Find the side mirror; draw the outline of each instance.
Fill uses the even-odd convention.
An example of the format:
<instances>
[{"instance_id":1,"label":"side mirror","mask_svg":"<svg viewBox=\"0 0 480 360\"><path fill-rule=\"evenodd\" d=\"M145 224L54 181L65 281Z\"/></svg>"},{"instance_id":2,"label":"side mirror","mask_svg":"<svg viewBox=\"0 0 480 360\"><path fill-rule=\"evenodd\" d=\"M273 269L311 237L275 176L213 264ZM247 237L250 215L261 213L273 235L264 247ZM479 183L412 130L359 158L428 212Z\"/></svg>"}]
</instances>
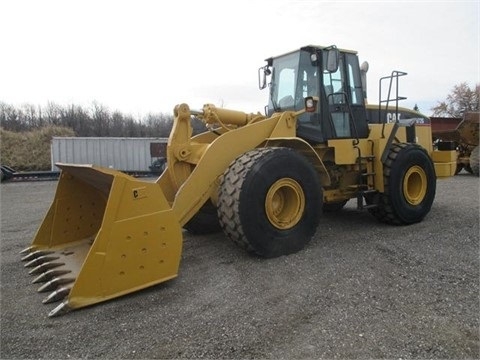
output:
<instances>
[{"instance_id":1,"label":"side mirror","mask_svg":"<svg viewBox=\"0 0 480 360\"><path fill-rule=\"evenodd\" d=\"M329 73L333 73L337 71L338 70L339 62L339 53L338 49L334 46L331 47L326 49L327 53L326 65L326 69Z\"/></svg>"},{"instance_id":2,"label":"side mirror","mask_svg":"<svg viewBox=\"0 0 480 360\"><path fill-rule=\"evenodd\" d=\"M261 90L265 88L266 88L267 82L266 76L271 75L271 71L268 65L264 65L266 66L261 67L258 69L258 73L259 89Z\"/></svg>"}]
</instances>

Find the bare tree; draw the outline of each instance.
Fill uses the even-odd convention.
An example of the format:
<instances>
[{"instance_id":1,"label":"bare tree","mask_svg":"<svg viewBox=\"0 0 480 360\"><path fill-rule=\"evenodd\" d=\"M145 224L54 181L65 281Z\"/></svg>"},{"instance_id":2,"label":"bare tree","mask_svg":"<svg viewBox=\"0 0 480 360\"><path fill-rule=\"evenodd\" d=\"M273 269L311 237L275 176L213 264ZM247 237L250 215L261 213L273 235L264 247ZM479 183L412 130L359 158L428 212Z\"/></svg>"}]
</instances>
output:
<instances>
[{"instance_id":1,"label":"bare tree","mask_svg":"<svg viewBox=\"0 0 480 360\"><path fill-rule=\"evenodd\" d=\"M48 102L45 111L46 119L48 124L50 125L54 125L59 126L61 122L61 114L62 110L61 106L60 106L53 102Z\"/></svg>"},{"instance_id":2,"label":"bare tree","mask_svg":"<svg viewBox=\"0 0 480 360\"><path fill-rule=\"evenodd\" d=\"M2 102L0 105L0 125L3 129L7 130L16 131L20 131L24 130L20 118L18 109L12 106Z\"/></svg>"},{"instance_id":3,"label":"bare tree","mask_svg":"<svg viewBox=\"0 0 480 360\"><path fill-rule=\"evenodd\" d=\"M447 97L445 101L439 102L436 106L431 109L433 112L432 116L444 116L461 118L465 112L474 111L479 111L480 95L480 84L476 84L475 88L470 88L465 81L457 85L455 85L451 92Z\"/></svg>"},{"instance_id":4,"label":"bare tree","mask_svg":"<svg viewBox=\"0 0 480 360\"><path fill-rule=\"evenodd\" d=\"M110 112L108 108L96 102L93 103L92 115L93 125L95 132L95 136L109 136L109 130L111 123L111 117Z\"/></svg>"}]
</instances>

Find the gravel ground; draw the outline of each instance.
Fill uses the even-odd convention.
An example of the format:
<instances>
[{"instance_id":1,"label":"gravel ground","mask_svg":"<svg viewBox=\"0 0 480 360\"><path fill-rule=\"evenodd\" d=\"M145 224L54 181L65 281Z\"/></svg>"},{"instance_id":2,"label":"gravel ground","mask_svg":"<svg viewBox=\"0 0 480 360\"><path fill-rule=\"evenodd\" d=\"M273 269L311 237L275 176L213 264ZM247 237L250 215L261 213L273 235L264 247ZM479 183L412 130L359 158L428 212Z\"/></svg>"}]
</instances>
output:
<instances>
[{"instance_id":1,"label":"gravel ground","mask_svg":"<svg viewBox=\"0 0 480 360\"><path fill-rule=\"evenodd\" d=\"M438 181L436 200L430 213L422 223L404 227L387 226L379 223L366 212L357 211L352 200L341 212L325 215L315 236L305 250L293 255L267 260L248 255L220 234L193 237L186 232L179 277L166 283L107 302L78 310L57 318L48 318L47 314L54 306L41 304L42 294L38 294L20 260L19 251L29 245L53 197L57 182L6 183L1 186L1 359L47 358L52 359L85 358L125 359L130 358L223 358L238 359L255 358L276 359L349 358L480 359L479 335L479 178L462 173L453 178Z\"/></svg>"}]
</instances>

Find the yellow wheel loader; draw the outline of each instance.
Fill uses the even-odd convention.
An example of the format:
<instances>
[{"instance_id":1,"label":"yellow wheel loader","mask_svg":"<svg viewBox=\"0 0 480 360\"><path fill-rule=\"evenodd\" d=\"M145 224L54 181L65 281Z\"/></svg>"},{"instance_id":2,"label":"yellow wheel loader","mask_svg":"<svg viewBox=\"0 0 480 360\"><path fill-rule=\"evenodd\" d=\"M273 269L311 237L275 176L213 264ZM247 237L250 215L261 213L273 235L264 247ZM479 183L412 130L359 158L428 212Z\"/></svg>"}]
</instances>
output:
<instances>
[{"instance_id":1,"label":"yellow wheel loader","mask_svg":"<svg viewBox=\"0 0 480 360\"><path fill-rule=\"evenodd\" d=\"M193 110L183 103L174 108L174 122L167 146L167 168L156 181L141 181L117 171L90 165L57 164L62 170L54 200L31 245L23 251L23 259L38 283L43 283L38 291L50 293L43 302L61 301L48 315L53 316L121 296L177 277L182 250L182 229L198 232L214 231L221 228L227 236L242 248L263 257L274 257L291 254L304 248L316 231L322 212L341 209L349 199L355 199L359 209L366 209L380 221L395 225L407 225L421 221L429 212L435 197L436 179L455 175L455 150L438 151L432 148L431 129L428 118L416 112L398 107L398 78L406 73L394 72L389 77L388 95L378 106L366 105L365 66L360 67L356 52L335 47L307 46L280 56L269 58L259 70L259 86L270 90L269 102L264 114L252 114L205 105L202 110ZM207 124L208 131L192 137L191 119L195 117Z\"/></svg>"}]
</instances>

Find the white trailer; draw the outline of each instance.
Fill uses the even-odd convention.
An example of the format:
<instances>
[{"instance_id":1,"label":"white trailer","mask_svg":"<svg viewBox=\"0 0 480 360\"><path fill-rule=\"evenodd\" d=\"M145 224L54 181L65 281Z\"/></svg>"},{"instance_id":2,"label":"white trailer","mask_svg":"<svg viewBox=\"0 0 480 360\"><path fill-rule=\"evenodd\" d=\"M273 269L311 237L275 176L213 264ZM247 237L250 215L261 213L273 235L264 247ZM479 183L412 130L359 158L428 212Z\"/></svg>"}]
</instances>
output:
<instances>
[{"instance_id":1,"label":"white trailer","mask_svg":"<svg viewBox=\"0 0 480 360\"><path fill-rule=\"evenodd\" d=\"M149 171L152 164L160 157L165 157L165 150L168 138L146 138L108 137L53 137L51 144L51 171L59 171L55 163L90 164L111 168L122 171L133 172L140 171Z\"/></svg>"}]
</instances>

